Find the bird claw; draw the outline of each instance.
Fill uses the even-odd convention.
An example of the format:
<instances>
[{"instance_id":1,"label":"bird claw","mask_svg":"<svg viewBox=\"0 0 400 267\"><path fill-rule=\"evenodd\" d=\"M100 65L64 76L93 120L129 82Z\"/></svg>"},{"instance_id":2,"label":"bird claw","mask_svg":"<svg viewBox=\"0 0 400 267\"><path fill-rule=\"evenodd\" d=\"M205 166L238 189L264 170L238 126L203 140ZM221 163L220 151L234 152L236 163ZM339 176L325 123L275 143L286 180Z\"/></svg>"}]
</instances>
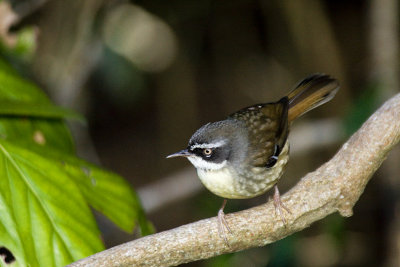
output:
<instances>
[{"instance_id":1,"label":"bird claw","mask_svg":"<svg viewBox=\"0 0 400 267\"><path fill-rule=\"evenodd\" d=\"M292 214L292 212L285 206L281 200L279 191L277 186L275 185L274 189L275 189L274 195L273 198L275 209L276 214L279 214L280 217L285 226L287 225L287 222L283 213L283 212L282 208L288 212L290 214Z\"/></svg>"}]
</instances>

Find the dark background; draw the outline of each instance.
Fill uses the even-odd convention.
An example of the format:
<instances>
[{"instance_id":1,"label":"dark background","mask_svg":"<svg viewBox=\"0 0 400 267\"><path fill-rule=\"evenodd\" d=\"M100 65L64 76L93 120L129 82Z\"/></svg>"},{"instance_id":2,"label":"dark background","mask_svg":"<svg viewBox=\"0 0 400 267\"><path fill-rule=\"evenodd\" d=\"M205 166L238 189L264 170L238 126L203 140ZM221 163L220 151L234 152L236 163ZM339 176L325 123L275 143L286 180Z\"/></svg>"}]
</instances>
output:
<instances>
[{"instance_id":1,"label":"dark background","mask_svg":"<svg viewBox=\"0 0 400 267\"><path fill-rule=\"evenodd\" d=\"M108 1L104 0L71 1L56 0L10 1L19 18L10 30L18 31L26 27L35 27L34 51L25 60L14 62L27 76L42 86L57 104L78 110L88 118L88 127L71 122L80 156L98 163L124 176L139 193L150 218L158 231L169 229L216 214L223 200L204 189L198 181L193 167L184 159L165 159L166 155L184 148L192 133L203 124L220 119L241 108L252 104L277 100L290 90L299 80L314 72L328 73L340 81L341 89L333 101L311 112L294 124L291 135L291 160L279 186L283 194L304 175L331 158L341 145L379 105L399 90L399 6L397 0L345 1L233 0L229 1L185 0ZM196 266L400 266L399 152L394 150L368 185L356 206L352 218L343 218L336 214L323 219L306 230L271 245L187 265ZM122 233L99 214L100 225L107 247L138 237ZM254 199L228 201L227 213L264 203L271 193Z\"/></svg>"}]
</instances>

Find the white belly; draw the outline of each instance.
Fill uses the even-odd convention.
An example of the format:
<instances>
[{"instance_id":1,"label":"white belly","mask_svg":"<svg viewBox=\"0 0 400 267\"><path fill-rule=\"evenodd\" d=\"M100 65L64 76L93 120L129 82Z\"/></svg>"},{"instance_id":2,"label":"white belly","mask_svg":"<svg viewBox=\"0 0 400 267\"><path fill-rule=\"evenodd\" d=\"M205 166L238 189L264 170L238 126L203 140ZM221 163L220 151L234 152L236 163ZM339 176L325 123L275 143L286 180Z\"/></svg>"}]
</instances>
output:
<instances>
[{"instance_id":1,"label":"white belly","mask_svg":"<svg viewBox=\"0 0 400 267\"><path fill-rule=\"evenodd\" d=\"M233 176L230 172L228 168L224 167L224 168L217 170L209 170L209 171L201 169L197 169L198 176L206 188L215 194L222 197L227 198L238 198L233 196L235 191L235 185L236 181L235 181Z\"/></svg>"},{"instance_id":2,"label":"white belly","mask_svg":"<svg viewBox=\"0 0 400 267\"><path fill-rule=\"evenodd\" d=\"M197 171L199 177L204 186L213 193L221 197L231 199L240 199L251 198L263 194L274 185L277 183L283 172L284 166L287 162L289 157L287 152L288 148L288 142L283 149L285 153L281 153L278 161L275 166L269 169L257 167L252 170L251 178L241 175L240 175L227 165L219 169L209 170L198 168Z\"/></svg>"}]
</instances>

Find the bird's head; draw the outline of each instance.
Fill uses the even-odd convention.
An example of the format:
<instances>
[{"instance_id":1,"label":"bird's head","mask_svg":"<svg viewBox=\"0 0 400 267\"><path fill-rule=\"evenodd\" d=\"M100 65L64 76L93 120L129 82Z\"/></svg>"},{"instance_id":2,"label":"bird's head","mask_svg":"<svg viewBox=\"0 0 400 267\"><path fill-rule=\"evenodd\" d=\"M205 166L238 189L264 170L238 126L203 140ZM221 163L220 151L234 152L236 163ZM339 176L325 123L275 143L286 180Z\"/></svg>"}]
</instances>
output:
<instances>
[{"instance_id":1,"label":"bird's head","mask_svg":"<svg viewBox=\"0 0 400 267\"><path fill-rule=\"evenodd\" d=\"M225 120L206 124L196 131L190 139L187 148L185 149L170 155L166 158L179 157L187 157L190 162L198 169L207 170L219 170L234 160L238 158L239 154L247 152L242 149L247 146L245 142L247 137L242 129L240 122L233 120Z\"/></svg>"}]
</instances>

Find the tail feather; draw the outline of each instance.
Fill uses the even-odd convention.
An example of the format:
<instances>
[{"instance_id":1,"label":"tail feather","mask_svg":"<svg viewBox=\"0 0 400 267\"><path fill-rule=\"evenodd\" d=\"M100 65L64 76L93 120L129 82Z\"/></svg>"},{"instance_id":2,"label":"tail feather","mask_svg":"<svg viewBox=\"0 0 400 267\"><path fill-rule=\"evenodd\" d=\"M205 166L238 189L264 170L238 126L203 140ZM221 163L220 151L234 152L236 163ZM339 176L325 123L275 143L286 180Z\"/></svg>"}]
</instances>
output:
<instances>
[{"instance_id":1,"label":"tail feather","mask_svg":"<svg viewBox=\"0 0 400 267\"><path fill-rule=\"evenodd\" d=\"M287 96L289 100L289 104L288 119L289 123L291 122L305 113L329 101L334 97L337 92L339 88L339 82L335 79L327 75L323 74L314 74L309 76L300 82Z\"/></svg>"}]
</instances>

